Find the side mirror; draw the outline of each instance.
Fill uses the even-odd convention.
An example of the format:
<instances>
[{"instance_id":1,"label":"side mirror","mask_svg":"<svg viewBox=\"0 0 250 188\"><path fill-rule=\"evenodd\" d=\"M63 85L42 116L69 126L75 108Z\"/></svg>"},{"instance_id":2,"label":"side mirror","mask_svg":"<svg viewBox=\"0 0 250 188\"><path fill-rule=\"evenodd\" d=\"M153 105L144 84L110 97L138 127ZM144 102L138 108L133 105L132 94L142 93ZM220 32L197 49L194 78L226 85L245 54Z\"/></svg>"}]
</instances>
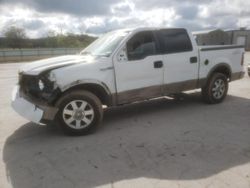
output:
<instances>
[{"instance_id":1,"label":"side mirror","mask_svg":"<svg viewBox=\"0 0 250 188\"><path fill-rule=\"evenodd\" d=\"M118 54L117 58L119 62L124 62L128 61L127 55L127 51L125 46Z\"/></svg>"}]
</instances>

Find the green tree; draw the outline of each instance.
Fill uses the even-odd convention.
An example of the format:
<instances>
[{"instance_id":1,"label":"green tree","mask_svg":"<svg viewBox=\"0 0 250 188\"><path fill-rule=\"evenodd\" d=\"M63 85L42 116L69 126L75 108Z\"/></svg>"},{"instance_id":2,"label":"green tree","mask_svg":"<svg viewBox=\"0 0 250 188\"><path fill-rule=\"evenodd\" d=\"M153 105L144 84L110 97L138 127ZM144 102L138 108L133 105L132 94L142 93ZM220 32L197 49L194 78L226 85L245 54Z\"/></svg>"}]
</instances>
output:
<instances>
[{"instance_id":1,"label":"green tree","mask_svg":"<svg viewBox=\"0 0 250 188\"><path fill-rule=\"evenodd\" d=\"M52 30L49 30L43 38L31 39L26 36L26 33L24 29L12 26L7 29L3 31L3 33L5 37L1 38L0 36L0 48L84 48L97 38L95 38L84 34L79 35L79 34L70 33L64 34L59 34Z\"/></svg>"},{"instance_id":2,"label":"green tree","mask_svg":"<svg viewBox=\"0 0 250 188\"><path fill-rule=\"evenodd\" d=\"M56 36L56 32L52 30L48 30L47 34L47 38L51 38Z\"/></svg>"},{"instance_id":3,"label":"green tree","mask_svg":"<svg viewBox=\"0 0 250 188\"><path fill-rule=\"evenodd\" d=\"M24 29L23 28L19 28L14 26L10 26L4 33L5 38L7 39L7 43L8 43L7 45L12 48L20 48L25 47L25 39L27 39L26 33Z\"/></svg>"},{"instance_id":4,"label":"green tree","mask_svg":"<svg viewBox=\"0 0 250 188\"><path fill-rule=\"evenodd\" d=\"M12 26L8 28L7 29L4 34L6 38L19 39L23 39L27 38L25 30L23 28L19 28L14 26Z\"/></svg>"}]
</instances>

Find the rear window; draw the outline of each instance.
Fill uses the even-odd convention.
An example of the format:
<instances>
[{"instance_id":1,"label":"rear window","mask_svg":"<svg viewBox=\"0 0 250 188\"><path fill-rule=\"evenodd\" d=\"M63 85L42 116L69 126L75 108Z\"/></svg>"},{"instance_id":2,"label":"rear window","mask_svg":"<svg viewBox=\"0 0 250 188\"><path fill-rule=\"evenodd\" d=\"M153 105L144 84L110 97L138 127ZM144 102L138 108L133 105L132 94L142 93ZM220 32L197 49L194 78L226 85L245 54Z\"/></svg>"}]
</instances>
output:
<instances>
[{"instance_id":1,"label":"rear window","mask_svg":"<svg viewBox=\"0 0 250 188\"><path fill-rule=\"evenodd\" d=\"M188 34L186 30L184 29L164 29L159 31L160 41L162 48L163 53L177 53L191 51L193 50L192 44Z\"/></svg>"}]
</instances>

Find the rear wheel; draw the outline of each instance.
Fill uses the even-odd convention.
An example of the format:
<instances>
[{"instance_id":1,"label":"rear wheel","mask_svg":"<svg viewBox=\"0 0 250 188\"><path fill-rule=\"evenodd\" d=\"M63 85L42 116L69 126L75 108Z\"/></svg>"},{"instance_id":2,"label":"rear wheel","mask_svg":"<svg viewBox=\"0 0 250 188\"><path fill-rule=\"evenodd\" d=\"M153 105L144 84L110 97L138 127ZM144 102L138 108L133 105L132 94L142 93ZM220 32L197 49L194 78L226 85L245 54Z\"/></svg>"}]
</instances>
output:
<instances>
[{"instance_id":1,"label":"rear wheel","mask_svg":"<svg viewBox=\"0 0 250 188\"><path fill-rule=\"evenodd\" d=\"M224 74L220 73L214 73L212 77L209 80L205 87L202 88L202 95L205 102L210 104L214 104L222 102L225 98L227 94L228 90L228 80L226 76Z\"/></svg>"},{"instance_id":2,"label":"rear wheel","mask_svg":"<svg viewBox=\"0 0 250 188\"><path fill-rule=\"evenodd\" d=\"M93 94L87 91L75 91L68 93L61 98L58 102L57 105L59 109L57 116L57 121L59 125L66 134L71 135L84 135L88 134L93 133L101 122L103 114L102 107L102 105L98 97L97 97Z\"/></svg>"}]
</instances>

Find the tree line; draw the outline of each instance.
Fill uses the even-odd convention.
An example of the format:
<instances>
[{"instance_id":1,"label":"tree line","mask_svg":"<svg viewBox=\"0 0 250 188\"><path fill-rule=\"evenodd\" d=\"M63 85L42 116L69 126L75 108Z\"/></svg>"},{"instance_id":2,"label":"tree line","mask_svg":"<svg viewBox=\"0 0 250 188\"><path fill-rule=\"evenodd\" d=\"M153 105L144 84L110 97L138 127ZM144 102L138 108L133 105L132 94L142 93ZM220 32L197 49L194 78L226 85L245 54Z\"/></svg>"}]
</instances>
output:
<instances>
[{"instance_id":1,"label":"tree line","mask_svg":"<svg viewBox=\"0 0 250 188\"><path fill-rule=\"evenodd\" d=\"M85 47L95 40L96 38L91 36L85 35L84 34L78 35L72 33L64 34L56 34L52 31L48 32L47 36L45 37L40 38L36 39L32 39L27 37L26 32L23 28L19 28L14 26L12 26L8 28L3 32L3 37L0 38L0 48L83 48Z\"/></svg>"}]
</instances>

